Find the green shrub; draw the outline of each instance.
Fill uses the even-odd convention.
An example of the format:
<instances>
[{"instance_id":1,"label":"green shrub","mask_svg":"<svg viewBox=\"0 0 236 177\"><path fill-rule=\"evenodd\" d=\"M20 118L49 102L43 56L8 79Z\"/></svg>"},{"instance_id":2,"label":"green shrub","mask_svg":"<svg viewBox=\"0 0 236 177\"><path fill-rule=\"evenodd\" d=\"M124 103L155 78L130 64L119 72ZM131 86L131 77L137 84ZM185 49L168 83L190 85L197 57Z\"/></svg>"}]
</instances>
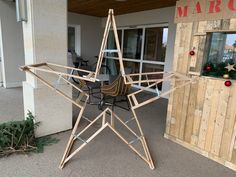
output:
<instances>
[{"instance_id":1,"label":"green shrub","mask_svg":"<svg viewBox=\"0 0 236 177\"><path fill-rule=\"evenodd\" d=\"M31 112L28 112L26 119L21 121L13 121L1 124L0 125L0 156L3 156L11 154L17 152L33 152L31 151L38 152L43 152L43 148L45 145L49 145L57 142L58 140L54 138L48 137L50 136L39 138L35 138L35 128L40 124L34 122L34 117Z\"/></svg>"}]
</instances>

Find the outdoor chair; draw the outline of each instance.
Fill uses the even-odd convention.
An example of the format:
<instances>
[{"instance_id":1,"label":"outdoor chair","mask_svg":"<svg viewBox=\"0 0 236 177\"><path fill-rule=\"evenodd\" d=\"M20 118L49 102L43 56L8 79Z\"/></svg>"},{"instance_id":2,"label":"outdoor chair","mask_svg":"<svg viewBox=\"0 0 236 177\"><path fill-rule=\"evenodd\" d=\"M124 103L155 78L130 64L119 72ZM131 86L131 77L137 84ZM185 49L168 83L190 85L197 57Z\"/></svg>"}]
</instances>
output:
<instances>
[{"instance_id":1,"label":"outdoor chair","mask_svg":"<svg viewBox=\"0 0 236 177\"><path fill-rule=\"evenodd\" d=\"M101 82L98 81L94 82L90 82L82 80L78 80L80 81L76 83L79 83L80 87L86 88L83 90L88 91L89 97L88 104L96 104L98 103L93 103L91 98L92 96L96 98L99 98L100 100L100 97L98 97L95 95L101 93ZM107 74L111 74L110 73L109 67L108 69L106 65L101 65L101 74L105 74L104 70L105 72L105 69ZM82 66L78 68L82 69L91 71L94 70L93 66ZM78 72L78 75L82 76L86 73L82 72Z\"/></svg>"},{"instance_id":2,"label":"outdoor chair","mask_svg":"<svg viewBox=\"0 0 236 177\"><path fill-rule=\"evenodd\" d=\"M124 79L120 74L111 84L102 86L101 88L101 92L103 95L103 101L102 99L103 104L112 106L112 110L114 110L114 106L116 106L126 110L130 110L130 107L127 96L129 93L131 86L130 84L125 84ZM116 104L119 102L124 102L124 100L127 104L128 108L123 107L119 105ZM109 98L112 99L112 102L107 102L107 101ZM123 97L124 99L117 100L119 99L117 98L122 98Z\"/></svg>"}]
</instances>

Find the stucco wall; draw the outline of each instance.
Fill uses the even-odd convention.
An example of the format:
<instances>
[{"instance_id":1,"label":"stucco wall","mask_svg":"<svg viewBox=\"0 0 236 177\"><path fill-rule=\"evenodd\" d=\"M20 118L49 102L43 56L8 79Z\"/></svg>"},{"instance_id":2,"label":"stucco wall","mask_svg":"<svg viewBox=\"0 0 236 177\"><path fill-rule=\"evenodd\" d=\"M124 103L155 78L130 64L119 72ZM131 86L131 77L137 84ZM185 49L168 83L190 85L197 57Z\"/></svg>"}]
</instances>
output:
<instances>
[{"instance_id":1,"label":"stucco wall","mask_svg":"<svg viewBox=\"0 0 236 177\"><path fill-rule=\"evenodd\" d=\"M3 75L3 81L4 87L8 87L6 88L21 86L22 81L25 80L25 74L22 72L18 70L19 66L24 65L24 53L23 38L22 27L21 23L17 23L16 18L15 3L11 2L4 1L0 1L0 16L2 36L2 55L3 71L2 69Z\"/></svg>"},{"instance_id":2,"label":"stucco wall","mask_svg":"<svg viewBox=\"0 0 236 177\"><path fill-rule=\"evenodd\" d=\"M23 22L23 29L25 49L25 58L26 64L33 64L46 62L55 63L63 65L67 65L67 0L28 0L27 3L28 19L27 23ZM71 129L72 127L72 104L67 100L48 87L31 75L27 73L27 79L23 84L24 106L25 116L29 109L36 117L36 121L40 122L40 126L36 129L36 136L43 136ZM58 75L50 74L43 72L37 72L45 81L53 85L58 78ZM65 93L68 97L72 98L72 90L70 86L61 81L58 85L56 89Z\"/></svg>"},{"instance_id":3,"label":"stucco wall","mask_svg":"<svg viewBox=\"0 0 236 177\"><path fill-rule=\"evenodd\" d=\"M80 25L81 33L81 56L85 59L89 60L92 62L96 61L95 60L94 56L97 56L99 53L102 37L103 31L101 24L102 20L102 18L84 15L72 13L69 12L68 15L68 24L75 25Z\"/></svg>"}]
</instances>

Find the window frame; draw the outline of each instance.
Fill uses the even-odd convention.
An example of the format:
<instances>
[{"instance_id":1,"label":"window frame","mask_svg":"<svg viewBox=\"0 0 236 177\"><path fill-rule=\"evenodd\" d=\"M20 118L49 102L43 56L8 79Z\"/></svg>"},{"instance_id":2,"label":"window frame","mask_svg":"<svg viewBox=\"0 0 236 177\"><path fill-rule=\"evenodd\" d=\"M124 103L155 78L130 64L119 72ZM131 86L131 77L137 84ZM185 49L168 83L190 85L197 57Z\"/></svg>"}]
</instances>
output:
<instances>
[{"instance_id":1,"label":"window frame","mask_svg":"<svg viewBox=\"0 0 236 177\"><path fill-rule=\"evenodd\" d=\"M80 25L72 24L68 24L67 26L67 30L70 28L68 27L74 28L75 30L75 51L79 57L80 55L81 57L81 27ZM68 35L68 31L67 31L67 35Z\"/></svg>"},{"instance_id":2,"label":"window frame","mask_svg":"<svg viewBox=\"0 0 236 177\"><path fill-rule=\"evenodd\" d=\"M124 61L134 62L138 62L140 64L139 69L140 73L142 73L143 69L143 65L146 64L160 65L164 66L164 70L165 69L166 59L166 54L165 57L165 62L155 61L148 60L144 60L144 54L145 42L146 32L146 28L164 27L168 28L168 35L169 37L169 24L167 23L160 23L156 24L149 24L130 26L123 26L117 27L117 30L121 30L121 42L120 40L121 46L121 51L123 55L124 37L124 30L133 29L142 29L143 33L142 39L141 50L141 55L140 59L123 58ZM105 57L107 59L111 59L118 60L118 57L115 57L107 56L107 53ZM142 84L137 84L139 85L133 85L133 86L138 88L142 88L144 87L140 85ZM148 91L155 92L157 92L152 89L148 89ZM168 45L168 37L167 38L167 47Z\"/></svg>"},{"instance_id":3,"label":"window frame","mask_svg":"<svg viewBox=\"0 0 236 177\"><path fill-rule=\"evenodd\" d=\"M236 31L232 30L207 30L205 31L206 35L206 38L204 50L203 57L203 59L201 63L200 73L199 73L201 77L208 77L213 78L224 79L223 77L219 76L214 76L210 74L208 75L207 75L203 73L207 71L204 71L204 69L207 63L210 62L214 64L216 64L227 62L223 60L223 57L219 63L219 59L216 63L211 61L212 60L209 60L209 56L211 47L213 33L222 33L227 35L228 34L235 34L236 36ZM226 41L222 48L223 49L222 53L223 51L223 55L224 57L224 52L225 48L224 47L226 43ZM235 60L235 64L236 62L236 58L235 58L234 62Z\"/></svg>"}]
</instances>

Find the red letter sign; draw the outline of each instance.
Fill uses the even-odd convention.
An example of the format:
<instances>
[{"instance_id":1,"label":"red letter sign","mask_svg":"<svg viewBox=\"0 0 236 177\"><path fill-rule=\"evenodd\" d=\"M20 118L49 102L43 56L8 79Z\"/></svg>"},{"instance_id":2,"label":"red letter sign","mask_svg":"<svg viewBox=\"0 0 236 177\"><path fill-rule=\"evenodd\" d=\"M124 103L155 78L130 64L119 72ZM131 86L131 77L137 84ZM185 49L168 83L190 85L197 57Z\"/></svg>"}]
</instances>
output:
<instances>
[{"instance_id":1,"label":"red letter sign","mask_svg":"<svg viewBox=\"0 0 236 177\"><path fill-rule=\"evenodd\" d=\"M187 17L188 11L188 6L184 6L184 9L181 8L183 7L180 7L176 8L178 9L178 17L182 17L183 15L183 17Z\"/></svg>"},{"instance_id":2,"label":"red letter sign","mask_svg":"<svg viewBox=\"0 0 236 177\"><path fill-rule=\"evenodd\" d=\"M229 0L228 7L230 10L235 11L236 9L236 8L234 8L235 1L233 0Z\"/></svg>"},{"instance_id":3,"label":"red letter sign","mask_svg":"<svg viewBox=\"0 0 236 177\"><path fill-rule=\"evenodd\" d=\"M218 13L222 10L220 8L221 2L221 0L213 0L215 1L210 1L209 12L210 13Z\"/></svg>"},{"instance_id":4,"label":"red letter sign","mask_svg":"<svg viewBox=\"0 0 236 177\"><path fill-rule=\"evenodd\" d=\"M202 13L201 6L200 2L197 2L195 6L195 13Z\"/></svg>"}]
</instances>

